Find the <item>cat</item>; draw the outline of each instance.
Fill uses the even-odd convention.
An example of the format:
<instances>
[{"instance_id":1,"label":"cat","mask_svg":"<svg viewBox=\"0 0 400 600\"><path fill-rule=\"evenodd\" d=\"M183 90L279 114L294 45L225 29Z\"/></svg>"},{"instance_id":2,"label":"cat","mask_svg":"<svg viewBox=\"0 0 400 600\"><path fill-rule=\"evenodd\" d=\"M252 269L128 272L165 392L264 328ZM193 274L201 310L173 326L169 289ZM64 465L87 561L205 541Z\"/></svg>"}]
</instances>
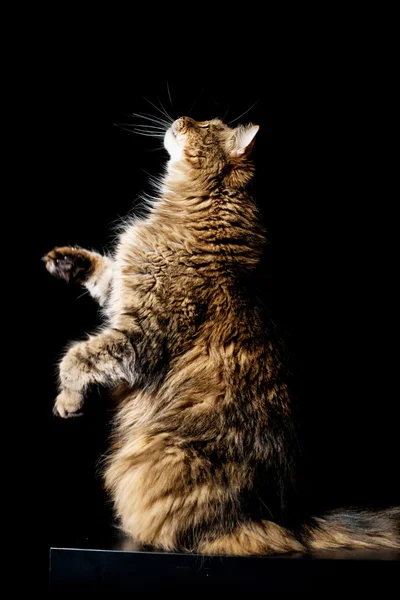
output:
<instances>
[{"instance_id":1,"label":"cat","mask_svg":"<svg viewBox=\"0 0 400 600\"><path fill-rule=\"evenodd\" d=\"M333 547L400 548L398 507L379 512L357 511L336 511L289 528L288 500L292 492L296 466L296 436L285 368L273 330L260 311L252 285L266 239L260 213L250 191L255 169L252 152L259 126L249 124L232 128L217 119L201 122L181 116L165 132L164 145L170 157L157 199L150 207L148 217L128 220L112 255L106 256L77 247L56 247L44 257L46 268L52 275L84 286L103 308L106 323L100 332L72 345L60 362L60 391L54 406L54 414L64 418L81 414L86 391L95 383L111 389L117 406L111 448L105 464L104 482L113 502L121 528L139 544L166 551L184 551L208 554L259 555Z\"/></svg>"}]
</instances>

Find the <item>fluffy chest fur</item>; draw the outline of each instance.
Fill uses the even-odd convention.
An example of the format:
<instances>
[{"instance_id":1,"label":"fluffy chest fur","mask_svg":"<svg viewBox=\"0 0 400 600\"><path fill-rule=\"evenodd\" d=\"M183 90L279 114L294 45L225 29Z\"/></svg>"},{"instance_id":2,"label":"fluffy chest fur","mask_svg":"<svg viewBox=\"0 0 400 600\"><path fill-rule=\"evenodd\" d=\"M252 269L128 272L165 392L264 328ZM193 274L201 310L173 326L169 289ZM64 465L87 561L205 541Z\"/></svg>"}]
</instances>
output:
<instances>
[{"instance_id":1,"label":"fluffy chest fur","mask_svg":"<svg viewBox=\"0 0 400 600\"><path fill-rule=\"evenodd\" d=\"M248 246L257 233L248 233L243 226L241 234L247 237L246 246L247 255L243 256L243 245L224 246L224 241L232 237L230 216L218 207L218 194L198 197L187 194L173 200L169 197L162 198L145 221L131 224L121 235L114 255L114 272L107 314L113 327L126 329L134 318L146 328L148 324L164 332L169 349L173 352L174 341L180 346L196 334L212 308L214 317L227 316L232 310L232 293L234 289L230 268L237 269L235 263L247 260L250 253Z\"/></svg>"}]
</instances>

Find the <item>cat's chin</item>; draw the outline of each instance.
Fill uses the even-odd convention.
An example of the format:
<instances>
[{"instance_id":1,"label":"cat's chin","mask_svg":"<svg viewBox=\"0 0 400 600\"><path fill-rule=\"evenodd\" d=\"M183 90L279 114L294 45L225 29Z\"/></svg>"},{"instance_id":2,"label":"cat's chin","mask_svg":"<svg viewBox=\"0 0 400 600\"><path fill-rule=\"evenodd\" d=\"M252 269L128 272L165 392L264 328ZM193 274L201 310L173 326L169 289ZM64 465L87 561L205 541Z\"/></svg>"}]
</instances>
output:
<instances>
[{"instance_id":1,"label":"cat's chin","mask_svg":"<svg viewBox=\"0 0 400 600\"><path fill-rule=\"evenodd\" d=\"M182 148L179 144L177 139L171 128L166 132L164 139L164 147L168 152L170 156L170 162L178 162L182 157Z\"/></svg>"}]
</instances>

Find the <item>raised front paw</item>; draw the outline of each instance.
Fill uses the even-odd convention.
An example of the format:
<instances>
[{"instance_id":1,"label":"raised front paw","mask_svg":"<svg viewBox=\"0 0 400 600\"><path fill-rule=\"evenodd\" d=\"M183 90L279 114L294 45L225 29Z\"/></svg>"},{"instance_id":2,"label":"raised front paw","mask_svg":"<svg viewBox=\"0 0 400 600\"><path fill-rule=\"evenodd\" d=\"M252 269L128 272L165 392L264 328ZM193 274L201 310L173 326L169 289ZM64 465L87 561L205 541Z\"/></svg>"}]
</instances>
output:
<instances>
[{"instance_id":1,"label":"raised front paw","mask_svg":"<svg viewBox=\"0 0 400 600\"><path fill-rule=\"evenodd\" d=\"M64 390L57 396L53 410L53 414L62 418L77 417L82 415L81 409L83 405L83 398L81 394L77 392L70 390Z\"/></svg>"},{"instance_id":2,"label":"raised front paw","mask_svg":"<svg viewBox=\"0 0 400 600\"><path fill-rule=\"evenodd\" d=\"M92 271L92 263L89 252L77 248L69 247L56 247L43 257L46 268L53 276L63 279L68 282L84 283L88 278Z\"/></svg>"}]
</instances>

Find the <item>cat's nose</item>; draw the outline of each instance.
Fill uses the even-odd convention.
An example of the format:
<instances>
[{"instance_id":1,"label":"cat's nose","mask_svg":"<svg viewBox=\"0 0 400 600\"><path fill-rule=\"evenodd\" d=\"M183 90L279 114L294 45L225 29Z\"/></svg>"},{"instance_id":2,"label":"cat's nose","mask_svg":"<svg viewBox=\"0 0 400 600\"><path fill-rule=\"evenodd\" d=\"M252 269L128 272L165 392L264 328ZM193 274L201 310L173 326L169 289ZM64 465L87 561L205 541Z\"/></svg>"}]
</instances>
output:
<instances>
[{"instance_id":1,"label":"cat's nose","mask_svg":"<svg viewBox=\"0 0 400 600\"><path fill-rule=\"evenodd\" d=\"M173 123L172 128L173 132L176 133L182 133L189 128L191 124L194 124L194 120L189 117L184 116L179 118Z\"/></svg>"}]
</instances>

